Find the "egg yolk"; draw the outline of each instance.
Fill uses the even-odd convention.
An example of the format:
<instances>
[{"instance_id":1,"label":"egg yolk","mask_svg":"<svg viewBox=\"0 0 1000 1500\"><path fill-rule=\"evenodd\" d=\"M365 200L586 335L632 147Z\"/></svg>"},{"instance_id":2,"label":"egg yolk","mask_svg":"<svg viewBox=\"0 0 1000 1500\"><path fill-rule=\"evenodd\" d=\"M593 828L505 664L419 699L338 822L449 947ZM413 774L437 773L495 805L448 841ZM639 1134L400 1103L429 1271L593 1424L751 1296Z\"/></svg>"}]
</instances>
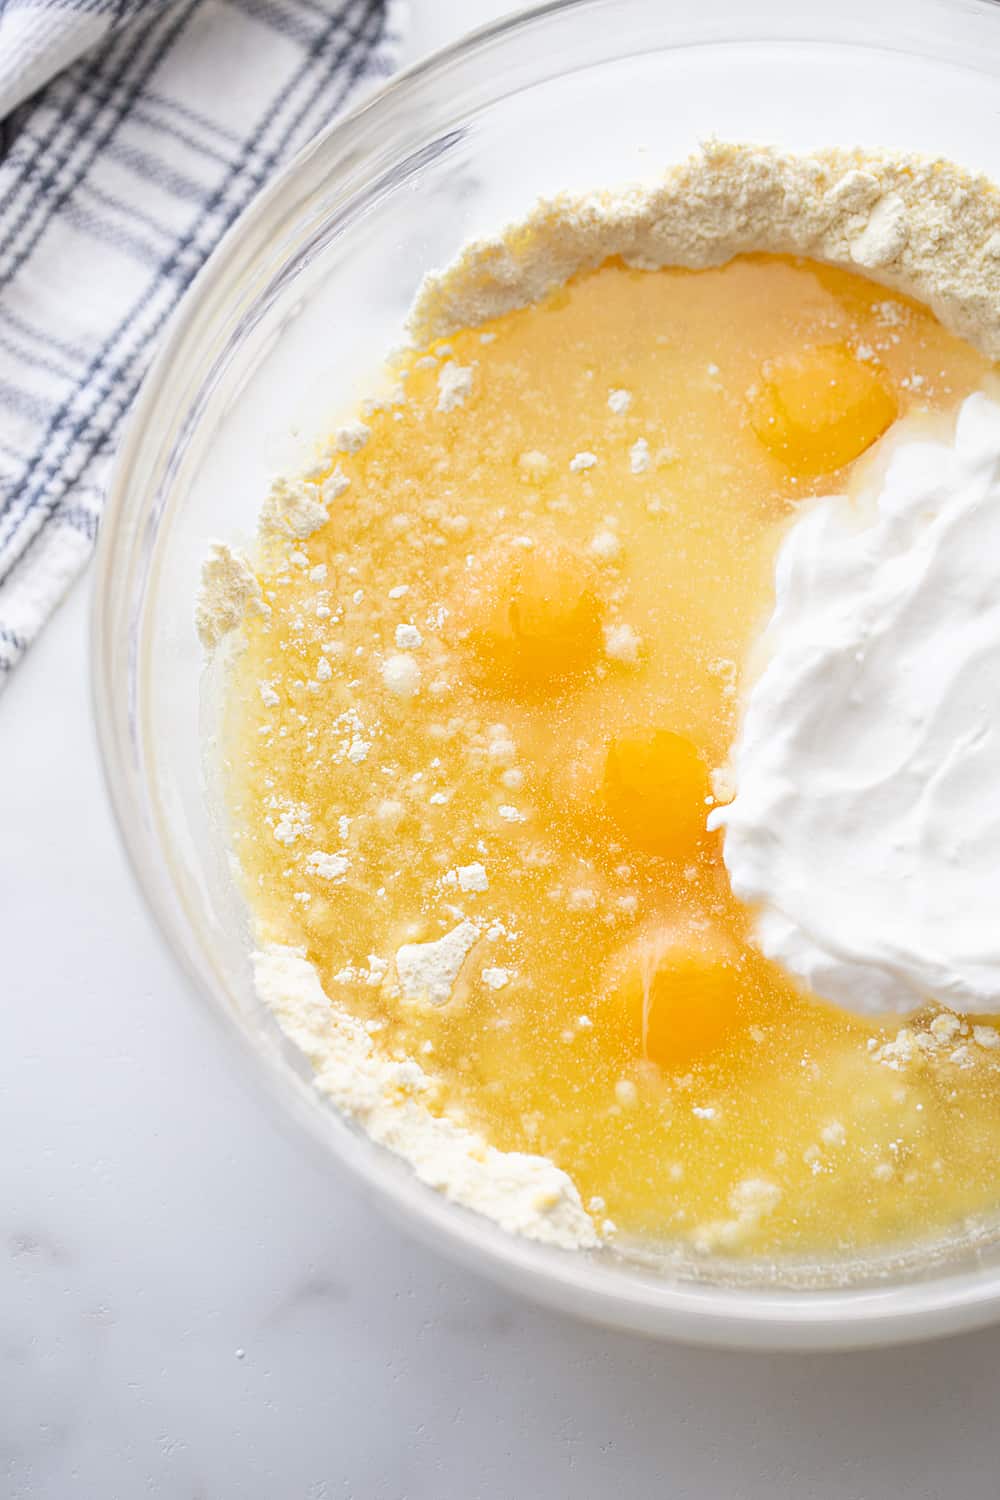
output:
<instances>
[{"instance_id":1,"label":"egg yolk","mask_svg":"<svg viewBox=\"0 0 1000 1500\"><path fill-rule=\"evenodd\" d=\"M481 678L491 686L530 693L561 684L579 675L595 662L602 645L602 608L594 569L571 545L547 539L526 547L515 538L493 549L471 582L459 618L459 632L473 656Z\"/></svg>"},{"instance_id":2,"label":"egg yolk","mask_svg":"<svg viewBox=\"0 0 1000 1500\"><path fill-rule=\"evenodd\" d=\"M684 1072L696 1062L716 1056L747 1021L752 986L737 946L725 935L709 930L670 928L643 936L617 965L610 989L610 1006L615 1024L624 1030L627 1049L670 1072Z\"/></svg>"},{"instance_id":3,"label":"egg yolk","mask_svg":"<svg viewBox=\"0 0 1000 1500\"><path fill-rule=\"evenodd\" d=\"M897 402L880 367L853 354L844 344L830 344L811 347L764 362L759 385L750 401L750 424L762 444L797 476L811 478L836 471L860 457L888 428L897 417Z\"/></svg>"},{"instance_id":4,"label":"egg yolk","mask_svg":"<svg viewBox=\"0 0 1000 1500\"><path fill-rule=\"evenodd\" d=\"M679 861L690 858L707 839L705 825L711 798L708 768L692 740L668 730L658 729L648 734L615 738L608 749L603 782L604 802L614 824L637 850Z\"/></svg>"}]
</instances>

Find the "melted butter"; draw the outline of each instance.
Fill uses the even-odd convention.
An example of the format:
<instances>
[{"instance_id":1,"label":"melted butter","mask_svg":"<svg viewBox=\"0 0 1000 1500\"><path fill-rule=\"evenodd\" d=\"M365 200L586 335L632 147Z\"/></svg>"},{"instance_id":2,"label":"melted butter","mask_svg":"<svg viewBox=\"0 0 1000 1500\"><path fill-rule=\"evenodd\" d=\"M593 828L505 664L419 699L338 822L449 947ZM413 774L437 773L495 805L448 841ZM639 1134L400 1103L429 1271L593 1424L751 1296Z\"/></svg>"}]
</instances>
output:
<instances>
[{"instance_id":1,"label":"melted butter","mask_svg":"<svg viewBox=\"0 0 1000 1500\"><path fill-rule=\"evenodd\" d=\"M747 944L748 915L730 895L716 840L702 833L712 782L735 734L737 675L772 600L773 557L797 499L842 484L848 463L879 435L894 411L948 409L981 382L987 364L916 304L843 272L779 258L745 256L718 270L638 272L611 263L535 305L399 362L407 400L370 416L368 444L337 459L351 486L331 505L331 521L305 541L265 545L258 574L272 614L248 620L231 679L226 726L229 805L245 886L262 940L304 945L329 994L366 1020L389 1055L415 1056L437 1083L430 1105L478 1128L498 1147L547 1153L620 1231L759 1251L864 1245L930 1229L998 1201L990 1163L1000 1132L1000 1092L989 1052L968 1069L935 1052L898 1072L881 1060L882 1031L803 997ZM399 946L436 940L469 919L480 931L445 1004L406 998L392 982ZM473 374L462 401L441 400L448 360Z\"/></svg>"}]
</instances>

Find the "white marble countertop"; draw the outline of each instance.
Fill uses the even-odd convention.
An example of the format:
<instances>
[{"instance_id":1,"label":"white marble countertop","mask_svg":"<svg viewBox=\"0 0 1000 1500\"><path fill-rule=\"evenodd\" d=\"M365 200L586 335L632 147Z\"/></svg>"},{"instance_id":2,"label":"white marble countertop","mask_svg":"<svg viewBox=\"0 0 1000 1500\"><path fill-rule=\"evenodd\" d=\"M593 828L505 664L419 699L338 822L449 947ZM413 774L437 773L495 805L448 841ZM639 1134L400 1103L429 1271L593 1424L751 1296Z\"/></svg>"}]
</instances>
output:
<instances>
[{"instance_id":1,"label":"white marble countertop","mask_svg":"<svg viewBox=\"0 0 1000 1500\"><path fill-rule=\"evenodd\" d=\"M134 893L105 801L89 719L85 585L76 587L0 702L0 926L6 970L0 1019L0 1495L6 1500L130 1500L144 1495L180 1500L595 1500L619 1493L659 1500L933 1500L993 1500L997 1492L1000 1330L910 1350L822 1357L732 1356L660 1346L570 1323L519 1301L411 1243L345 1180L331 1179L237 1079L215 1033L192 1005ZM505 9L490 0L416 0L410 57Z\"/></svg>"}]
</instances>

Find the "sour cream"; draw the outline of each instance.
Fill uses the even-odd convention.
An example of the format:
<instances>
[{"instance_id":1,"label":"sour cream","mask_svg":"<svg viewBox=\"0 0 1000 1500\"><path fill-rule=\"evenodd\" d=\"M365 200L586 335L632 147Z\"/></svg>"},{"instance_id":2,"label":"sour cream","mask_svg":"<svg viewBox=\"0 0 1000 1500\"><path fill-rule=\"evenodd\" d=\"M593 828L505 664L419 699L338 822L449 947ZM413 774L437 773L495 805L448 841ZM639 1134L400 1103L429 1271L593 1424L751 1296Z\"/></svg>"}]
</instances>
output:
<instances>
[{"instance_id":1,"label":"sour cream","mask_svg":"<svg viewBox=\"0 0 1000 1500\"><path fill-rule=\"evenodd\" d=\"M776 568L776 604L763 644L766 665L750 690L732 761L736 799L712 813L709 826L724 827L724 857L736 895L757 908L756 933L761 948L816 994L855 1012L909 1011L934 998L962 1012L1000 1011L1000 406L978 393L963 402L951 442L902 435L878 478L856 496L836 495L810 504L785 539Z\"/></svg>"}]
</instances>

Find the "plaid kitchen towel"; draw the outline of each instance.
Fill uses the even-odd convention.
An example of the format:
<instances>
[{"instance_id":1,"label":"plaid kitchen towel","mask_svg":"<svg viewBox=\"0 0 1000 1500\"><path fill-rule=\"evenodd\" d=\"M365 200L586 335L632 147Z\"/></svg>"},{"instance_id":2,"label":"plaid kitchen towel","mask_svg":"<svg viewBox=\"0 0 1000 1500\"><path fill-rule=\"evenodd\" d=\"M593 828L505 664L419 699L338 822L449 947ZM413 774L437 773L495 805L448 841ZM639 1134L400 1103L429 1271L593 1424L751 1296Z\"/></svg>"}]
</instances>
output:
<instances>
[{"instance_id":1,"label":"plaid kitchen towel","mask_svg":"<svg viewBox=\"0 0 1000 1500\"><path fill-rule=\"evenodd\" d=\"M367 85L390 71L397 53L404 0L0 0L0 687L92 551L115 440L165 322L210 250L276 168Z\"/></svg>"}]
</instances>

